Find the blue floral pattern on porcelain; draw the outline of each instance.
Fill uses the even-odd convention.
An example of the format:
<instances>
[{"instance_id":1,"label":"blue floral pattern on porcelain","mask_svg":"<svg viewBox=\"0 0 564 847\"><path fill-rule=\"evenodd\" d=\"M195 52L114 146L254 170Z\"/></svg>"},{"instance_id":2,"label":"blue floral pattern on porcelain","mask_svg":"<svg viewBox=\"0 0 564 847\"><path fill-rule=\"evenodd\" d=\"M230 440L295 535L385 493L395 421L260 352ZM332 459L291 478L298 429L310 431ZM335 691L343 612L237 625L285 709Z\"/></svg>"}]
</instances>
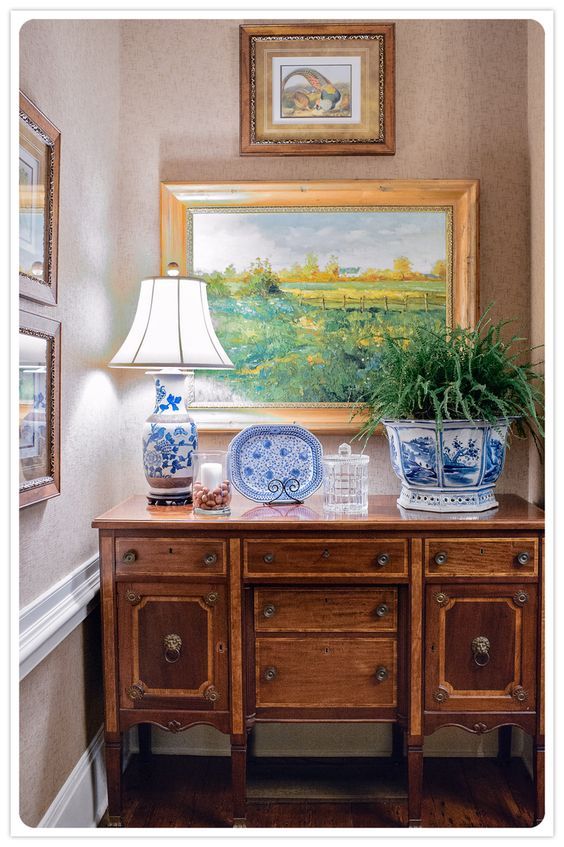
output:
<instances>
[{"instance_id":1,"label":"blue floral pattern on porcelain","mask_svg":"<svg viewBox=\"0 0 564 847\"><path fill-rule=\"evenodd\" d=\"M383 421L388 434L391 463L394 471L402 482L402 491L398 503L404 507L438 511L477 511L497 506L492 489L503 470L506 438L510 421L500 420L494 427L485 421L444 421L442 429L438 432L434 421L399 421Z\"/></svg>"},{"instance_id":2,"label":"blue floral pattern on porcelain","mask_svg":"<svg viewBox=\"0 0 564 847\"><path fill-rule=\"evenodd\" d=\"M192 482L193 472L192 468L194 452L197 448L197 433L196 426L186 411L182 398L183 385L185 378L183 374L168 374L155 378L155 403L154 410L144 424L143 437L143 459L145 475L150 487L150 494L163 495L178 492L189 492Z\"/></svg>"},{"instance_id":3,"label":"blue floral pattern on porcelain","mask_svg":"<svg viewBox=\"0 0 564 847\"><path fill-rule=\"evenodd\" d=\"M295 499L302 500L314 493L322 483L321 445L317 438L305 428L293 424L276 426L266 425L253 425L240 432L231 442L228 449L228 457L231 479L235 488L250 500L264 504L275 499L277 503L291 502ZM277 481L287 489L288 493L280 492Z\"/></svg>"}]
</instances>

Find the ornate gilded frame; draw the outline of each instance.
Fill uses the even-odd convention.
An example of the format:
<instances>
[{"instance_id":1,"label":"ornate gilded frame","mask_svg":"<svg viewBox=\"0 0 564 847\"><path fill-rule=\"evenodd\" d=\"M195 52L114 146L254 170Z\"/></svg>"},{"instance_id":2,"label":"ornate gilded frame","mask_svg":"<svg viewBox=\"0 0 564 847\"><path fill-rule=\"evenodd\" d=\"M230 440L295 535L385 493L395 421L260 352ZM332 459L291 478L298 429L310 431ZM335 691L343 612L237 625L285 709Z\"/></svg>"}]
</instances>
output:
<instances>
[{"instance_id":1,"label":"ornate gilded frame","mask_svg":"<svg viewBox=\"0 0 564 847\"><path fill-rule=\"evenodd\" d=\"M479 181L469 180L349 180L221 183L161 182L161 272L165 273L168 262L177 262L183 274L189 272L191 210L232 209L290 209L319 208L335 209L390 208L411 210L446 209L451 228L451 271L448 278L447 315L448 322L465 326L475 325L479 308L478 285L478 260L479 254L478 211ZM346 404L313 404L302 406L290 403L282 405L251 405L232 408L211 403L195 406L195 416L200 429L230 432L237 431L246 424L259 421L297 422L315 431L329 433L356 432L360 426L358 419L351 422L351 407Z\"/></svg>"},{"instance_id":2,"label":"ornate gilded frame","mask_svg":"<svg viewBox=\"0 0 564 847\"><path fill-rule=\"evenodd\" d=\"M393 155L395 150L395 27L393 23L360 22L353 24L320 24L240 26L240 155L280 156L359 155ZM353 54L360 63L359 97L363 102L356 118L345 118L352 123L343 126L343 121L319 125L317 118L306 123L301 119L284 128L273 121L272 58L294 53L296 57L328 54L334 56ZM269 54L269 61L263 61L263 54Z\"/></svg>"},{"instance_id":3,"label":"ornate gilded frame","mask_svg":"<svg viewBox=\"0 0 564 847\"><path fill-rule=\"evenodd\" d=\"M46 475L25 480L20 486L19 492L20 500L20 508L60 495L60 356L61 326L60 322L22 310L20 310L19 317L20 324L19 333L45 339L47 343L46 363L47 373L46 383L47 391L46 399L48 456L47 457L48 471Z\"/></svg>"},{"instance_id":4,"label":"ornate gilded frame","mask_svg":"<svg viewBox=\"0 0 564 847\"><path fill-rule=\"evenodd\" d=\"M59 214L59 178L61 133L48 119L24 94L20 92L19 120L32 134L39 146L44 148L47 162L46 166L47 176L46 194L44 202L43 246L43 263L44 273L41 277L19 270L20 296L49 305L56 305L57 301L58 218ZM20 149L22 145L22 132L20 128Z\"/></svg>"}]
</instances>

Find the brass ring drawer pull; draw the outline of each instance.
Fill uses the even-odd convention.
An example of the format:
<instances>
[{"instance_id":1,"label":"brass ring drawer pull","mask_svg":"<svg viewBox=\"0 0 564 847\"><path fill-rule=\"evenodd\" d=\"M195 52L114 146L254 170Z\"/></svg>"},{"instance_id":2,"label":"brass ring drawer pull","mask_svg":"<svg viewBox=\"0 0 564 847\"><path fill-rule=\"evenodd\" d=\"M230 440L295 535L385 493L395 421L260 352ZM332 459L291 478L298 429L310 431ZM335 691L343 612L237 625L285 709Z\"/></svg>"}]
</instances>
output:
<instances>
[{"instance_id":1,"label":"brass ring drawer pull","mask_svg":"<svg viewBox=\"0 0 564 847\"><path fill-rule=\"evenodd\" d=\"M491 646L488 638L484 636L478 636L472 640L471 647L475 663L479 666L482 667L488 664L490 660L490 652Z\"/></svg>"},{"instance_id":2,"label":"brass ring drawer pull","mask_svg":"<svg viewBox=\"0 0 564 847\"><path fill-rule=\"evenodd\" d=\"M389 606L385 603L381 603L383 604L378 605L376 609L376 615L381 618L385 616L389 611Z\"/></svg>"},{"instance_id":3,"label":"brass ring drawer pull","mask_svg":"<svg viewBox=\"0 0 564 847\"><path fill-rule=\"evenodd\" d=\"M521 566L528 564L531 558L529 551L523 551L518 553L516 560L518 565Z\"/></svg>"},{"instance_id":4,"label":"brass ring drawer pull","mask_svg":"<svg viewBox=\"0 0 564 847\"><path fill-rule=\"evenodd\" d=\"M375 675L378 682L383 682L389 678L389 672L387 668L381 665L376 671Z\"/></svg>"},{"instance_id":5,"label":"brass ring drawer pull","mask_svg":"<svg viewBox=\"0 0 564 847\"><path fill-rule=\"evenodd\" d=\"M132 549L125 552L122 557L122 561L125 562L130 563L136 561L137 557L137 554L135 550Z\"/></svg>"},{"instance_id":6,"label":"brass ring drawer pull","mask_svg":"<svg viewBox=\"0 0 564 847\"><path fill-rule=\"evenodd\" d=\"M203 562L205 566L212 566L216 564L218 560L217 554L213 552L209 552L203 557Z\"/></svg>"},{"instance_id":7,"label":"brass ring drawer pull","mask_svg":"<svg viewBox=\"0 0 564 847\"><path fill-rule=\"evenodd\" d=\"M263 609L263 616L268 619L273 617L276 613L276 609L275 605L270 603L271 604L266 604Z\"/></svg>"},{"instance_id":8,"label":"brass ring drawer pull","mask_svg":"<svg viewBox=\"0 0 564 847\"><path fill-rule=\"evenodd\" d=\"M448 560L448 553L445 551L440 551L435 554L434 559L435 564L440 565L438 566L445 564Z\"/></svg>"},{"instance_id":9,"label":"brass ring drawer pull","mask_svg":"<svg viewBox=\"0 0 564 847\"><path fill-rule=\"evenodd\" d=\"M168 634L163 638L164 650L164 656L167 663L174 663L179 660L182 646L182 640L180 636L176 634Z\"/></svg>"},{"instance_id":10,"label":"brass ring drawer pull","mask_svg":"<svg viewBox=\"0 0 564 847\"><path fill-rule=\"evenodd\" d=\"M266 553L263 558L264 562L267 564L272 564L274 561L274 554L270 552L271 553Z\"/></svg>"},{"instance_id":11,"label":"brass ring drawer pull","mask_svg":"<svg viewBox=\"0 0 564 847\"><path fill-rule=\"evenodd\" d=\"M265 681L270 682L274 680L277 676L277 669L274 667L268 667L264 672L264 677Z\"/></svg>"},{"instance_id":12,"label":"brass ring drawer pull","mask_svg":"<svg viewBox=\"0 0 564 847\"><path fill-rule=\"evenodd\" d=\"M376 562L379 567L384 567L388 565L390 561L390 555L385 552L378 554Z\"/></svg>"}]
</instances>

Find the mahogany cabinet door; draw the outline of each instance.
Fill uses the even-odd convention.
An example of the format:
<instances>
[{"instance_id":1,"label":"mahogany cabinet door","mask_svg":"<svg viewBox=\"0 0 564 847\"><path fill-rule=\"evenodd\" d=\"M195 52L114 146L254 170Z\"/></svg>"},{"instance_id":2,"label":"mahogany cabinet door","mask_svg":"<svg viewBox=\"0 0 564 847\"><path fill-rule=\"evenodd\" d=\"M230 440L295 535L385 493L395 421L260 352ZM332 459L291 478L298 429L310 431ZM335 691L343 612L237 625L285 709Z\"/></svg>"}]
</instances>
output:
<instances>
[{"instance_id":1,"label":"mahogany cabinet door","mask_svg":"<svg viewBox=\"0 0 564 847\"><path fill-rule=\"evenodd\" d=\"M126 709L191 708L199 710L225 710L229 708L227 602L225 585L211 583L192 585L180 583L170 584L132 582L117 584L120 707Z\"/></svg>"},{"instance_id":2,"label":"mahogany cabinet door","mask_svg":"<svg viewBox=\"0 0 564 847\"><path fill-rule=\"evenodd\" d=\"M426 587L426 709L433 711L497 711L505 712L535 711L537 586L529 584L457 585L443 583Z\"/></svg>"}]
</instances>

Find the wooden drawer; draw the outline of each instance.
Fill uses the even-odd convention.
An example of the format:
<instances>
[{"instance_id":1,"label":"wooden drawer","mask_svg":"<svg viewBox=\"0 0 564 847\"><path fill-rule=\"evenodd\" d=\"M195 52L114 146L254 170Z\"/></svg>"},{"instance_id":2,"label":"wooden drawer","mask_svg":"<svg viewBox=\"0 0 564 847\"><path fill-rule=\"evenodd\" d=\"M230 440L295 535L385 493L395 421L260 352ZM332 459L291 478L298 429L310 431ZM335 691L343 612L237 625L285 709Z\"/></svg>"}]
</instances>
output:
<instances>
[{"instance_id":1,"label":"wooden drawer","mask_svg":"<svg viewBox=\"0 0 564 847\"><path fill-rule=\"evenodd\" d=\"M389 706L396 706L396 640L391 638L275 637L256 639L256 707L323 708Z\"/></svg>"},{"instance_id":2,"label":"wooden drawer","mask_svg":"<svg viewBox=\"0 0 564 847\"><path fill-rule=\"evenodd\" d=\"M211 538L203 539L174 536L161 537L121 536L115 540L116 558L116 575L123 576L153 575L157 576L176 575L206 575L224 574L226 567L226 544L224 540Z\"/></svg>"},{"instance_id":3,"label":"wooden drawer","mask_svg":"<svg viewBox=\"0 0 564 847\"><path fill-rule=\"evenodd\" d=\"M367 538L332 538L320 540L291 538L282 540L259 539L244 540L244 555L245 573L249 576L300 576L304 577L327 576L407 576L408 552L406 539Z\"/></svg>"},{"instance_id":4,"label":"wooden drawer","mask_svg":"<svg viewBox=\"0 0 564 847\"><path fill-rule=\"evenodd\" d=\"M397 589L389 588L342 589L333 587L326 589L303 588L293 589L273 588L256 588L254 600L255 631L261 632L394 632L397 627Z\"/></svg>"},{"instance_id":5,"label":"wooden drawer","mask_svg":"<svg viewBox=\"0 0 564 847\"><path fill-rule=\"evenodd\" d=\"M475 576L479 577L496 576L509 576L518 578L522 576L536 576L538 569L538 539L533 537L507 537L503 538L461 538L425 539L425 567L427 576L453 577ZM523 564L519 560L519 556L523 556ZM523 553L528 557L525 562Z\"/></svg>"},{"instance_id":6,"label":"wooden drawer","mask_svg":"<svg viewBox=\"0 0 564 847\"><path fill-rule=\"evenodd\" d=\"M533 584L480 584L466 585L442 583L427 587L426 608L426 709L449 712L484 711L495 712L534 711L536 699L536 655L537 587Z\"/></svg>"}]
</instances>

